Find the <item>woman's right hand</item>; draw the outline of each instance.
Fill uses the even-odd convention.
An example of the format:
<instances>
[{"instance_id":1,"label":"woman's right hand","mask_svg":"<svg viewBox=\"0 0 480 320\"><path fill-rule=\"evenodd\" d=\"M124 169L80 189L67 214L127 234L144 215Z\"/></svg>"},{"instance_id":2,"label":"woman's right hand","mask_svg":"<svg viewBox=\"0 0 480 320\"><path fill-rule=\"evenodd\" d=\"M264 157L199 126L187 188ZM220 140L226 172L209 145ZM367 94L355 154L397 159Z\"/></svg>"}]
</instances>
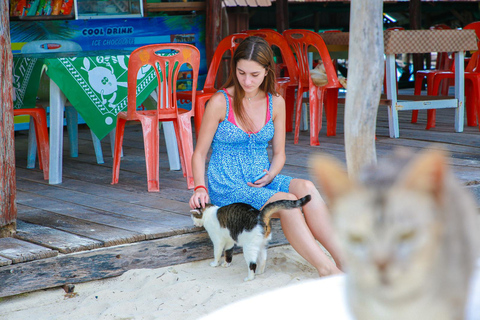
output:
<instances>
[{"instance_id":1,"label":"woman's right hand","mask_svg":"<svg viewBox=\"0 0 480 320\"><path fill-rule=\"evenodd\" d=\"M200 208L200 207L204 208L206 204L210 201L208 193L205 189L201 188L200 188L193 192L194 193L190 199L189 204L192 210L193 209Z\"/></svg>"}]
</instances>

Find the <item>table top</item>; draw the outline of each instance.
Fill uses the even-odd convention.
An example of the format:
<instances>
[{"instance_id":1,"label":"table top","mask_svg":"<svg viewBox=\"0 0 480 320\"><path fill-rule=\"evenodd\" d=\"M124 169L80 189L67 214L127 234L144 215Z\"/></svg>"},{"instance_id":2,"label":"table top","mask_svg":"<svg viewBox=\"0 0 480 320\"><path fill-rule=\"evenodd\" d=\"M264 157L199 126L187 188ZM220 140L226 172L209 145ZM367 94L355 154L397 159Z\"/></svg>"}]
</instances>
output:
<instances>
[{"instance_id":1,"label":"table top","mask_svg":"<svg viewBox=\"0 0 480 320\"><path fill-rule=\"evenodd\" d=\"M388 30L384 32L384 45L386 54L413 53L448 52L454 52L476 50L478 49L477 44L478 39L474 30L468 29L458 30L452 29L450 30Z\"/></svg>"},{"instance_id":2,"label":"table top","mask_svg":"<svg viewBox=\"0 0 480 320\"><path fill-rule=\"evenodd\" d=\"M453 29L449 30L388 30L384 31L384 50L386 54L411 53L450 52L478 50L477 43L478 39L474 30L466 29L460 30ZM349 32L333 32L320 34L327 46L338 47L344 47L348 51L349 39Z\"/></svg>"}]
</instances>

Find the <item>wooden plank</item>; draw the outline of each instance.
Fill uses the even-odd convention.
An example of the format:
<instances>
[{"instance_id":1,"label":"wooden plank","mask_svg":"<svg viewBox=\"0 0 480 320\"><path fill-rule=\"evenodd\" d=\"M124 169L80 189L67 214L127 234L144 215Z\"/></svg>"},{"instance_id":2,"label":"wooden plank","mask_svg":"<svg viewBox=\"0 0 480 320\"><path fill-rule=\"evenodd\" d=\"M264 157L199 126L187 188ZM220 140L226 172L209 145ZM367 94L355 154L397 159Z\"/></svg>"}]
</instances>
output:
<instances>
[{"instance_id":1,"label":"wooden plank","mask_svg":"<svg viewBox=\"0 0 480 320\"><path fill-rule=\"evenodd\" d=\"M103 246L103 242L83 237L55 229L34 224L28 223L17 219L17 231L15 237L19 239L37 244L49 248L56 250L62 253L69 253L94 249Z\"/></svg>"},{"instance_id":2,"label":"wooden plank","mask_svg":"<svg viewBox=\"0 0 480 320\"><path fill-rule=\"evenodd\" d=\"M0 256L11 260L13 264L52 257L56 256L58 255L58 251L45 248L38 245L17 239L13 238L0 238Z\"/></svg>"},{"instance_id":3,"label":"wooden plank","mask_svg":"<svg viewBox=\"0 0 480 320\"><path fill-rule=\"evenodd\" d=\"M107 225L95 223L58 214L39 209L24 210L25 206L19 205L19 219L31 223L50 227L67 232L85 237L99 241L103 243L103 246L111 246L140 241L146 239L146 237L138 233L113 227Z\"/></svg>"},{"instance_id":4,"label":"wooden plank","mask_svg":"<svg viewBox=\"0 0 480 320\"><path fill-rule=\"evenodd\" d=\"M83 180L79 180L70 178L64 178L62 184L54 186L44 182L43 178L37 181L31 181L30 176L29 169L17 168L17 189L24 191L40 191L49 189L56 190L59 188L64 188L69 190L81 192L85 194L87 198L91 195L94 196L101 195L105 198L107 194L109 200L125 203L140 203L144 206L158 208L160 202L162 210L190 216L189 211L188 200L192 191L178 191L177 196L181 193L180 200L170 199L170 192L162 188L159 193L140 192L137 190L130 191L113 187L110 188L105 186Z\"/></svg>"},{"instance_id":5,"label":"wooden plank","mask_svg":"<svg viewBox=\"0 0 480 320\"><path fill-rule=\"evenodd\" d=\"M115 227L121 229L132 231L151 238L156 238L169 235L174 232L171 228L159 225L152 224L151 222L140 219L103 211L95 208L80 206L70 202L63 202L56 199L43 197L30 193L18 191L18 203L28 206L75 218L97 223Z\"/></svg>"},{"instance_id":6,"label":"wooden plank","mask_svg":"<svg viewBox=\"0 0 480 320\"><path fill-rule=\"evenodd\" d=\"M0 267L0 297L9 296L36 290L83 282L117 276L130 269L149 268L156 268L212 258L213 256L212 244L205 231L161 239L107 248L102 248L84 252L35 261L28 263ZM272 221L272 239L271 246L281 245L286 243L279 221L276 219ZM235 259L235 263L245 264L243 260Z\"/></svg>"},{"instance_id":7,"label":"wooden plank","mask_svg":"<svg viewBox=\"0 0 480 320\"><path fill-rule=\"evenodd\" d=\"M10 259L8 259L4 257L0 256L0 267L12 264L12 260Z\"/></svg>"},{"instance_id":8,"label":"wooden plank","mask_svg":"<svg viewBox=\"0 0 480 320\"><path fill-rule=\"evenodd\" d=\"M88 194L67 189L50 189L41 190L34 190L31 192L41 197L54 198L57 200L68 202L78 205L115 214L154 222L160 226L172 227L172 221L176 227L180 226L185 227L191 226L191 221L188 203L184 202L182 214L173 213L162 209L158 209L158 198L151 202L151 205L146 205L142 201L138 201L135 197L124 198L123 201L110 199L103 196Z\"/></svg>"}]
</instances>

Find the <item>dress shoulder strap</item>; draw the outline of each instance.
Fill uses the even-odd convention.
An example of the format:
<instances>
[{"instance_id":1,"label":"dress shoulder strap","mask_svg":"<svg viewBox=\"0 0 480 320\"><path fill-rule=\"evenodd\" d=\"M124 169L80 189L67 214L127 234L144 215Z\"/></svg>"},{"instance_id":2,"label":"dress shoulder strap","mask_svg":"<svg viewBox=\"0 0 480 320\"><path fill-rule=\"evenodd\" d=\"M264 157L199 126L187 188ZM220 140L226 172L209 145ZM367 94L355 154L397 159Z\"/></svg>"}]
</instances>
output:
<instances>
[{"instance_id":1,"label":"dress shoulder strap","mask_svg":"<svg viewBox=\"0 0 480 320\"><path fill-rule=\"evenodd\" d=\"M226 102L226 117L228 120L229 115L230 99L230 98L227 92L226 88L225 88L218 91L222 92L225 98Z\"/></svg>"},{"instance_id":2,"label":"dress shoulder strap","mask_svg":"<svg viewBox=\"0 0 480 320\"><path fill-rule=\"evenodd\" d=\"M272 118L273 112L273 103L272 94L270 93L267 94L267 98L268 108L269 112L267 116L267 122Z\"/></svg>"}]
</instances>

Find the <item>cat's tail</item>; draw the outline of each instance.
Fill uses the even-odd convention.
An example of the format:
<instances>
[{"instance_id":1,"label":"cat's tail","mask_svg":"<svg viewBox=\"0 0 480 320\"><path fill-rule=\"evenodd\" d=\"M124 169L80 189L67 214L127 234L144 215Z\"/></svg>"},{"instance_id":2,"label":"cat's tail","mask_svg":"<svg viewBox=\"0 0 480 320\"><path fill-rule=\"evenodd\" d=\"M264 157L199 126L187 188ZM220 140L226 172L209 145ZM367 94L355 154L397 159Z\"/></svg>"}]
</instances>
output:
<instances>
[{"instance_id":1,"label":"cat's tail","mask_svg":"<svg viewBox=\"0 0 480 320\"><path fill-rule=\"evenodd\" d=\"M272 215L280 210L287 209L292 209L301 207L308 203L311 199L311 195L306 195L306 196L297 200L280 200L272 202L268 204L261 210L260 215L260 219L262 220L266 230L265 237L267 237L270 233L270 220Z\"/></svg>"}]
</instances>

